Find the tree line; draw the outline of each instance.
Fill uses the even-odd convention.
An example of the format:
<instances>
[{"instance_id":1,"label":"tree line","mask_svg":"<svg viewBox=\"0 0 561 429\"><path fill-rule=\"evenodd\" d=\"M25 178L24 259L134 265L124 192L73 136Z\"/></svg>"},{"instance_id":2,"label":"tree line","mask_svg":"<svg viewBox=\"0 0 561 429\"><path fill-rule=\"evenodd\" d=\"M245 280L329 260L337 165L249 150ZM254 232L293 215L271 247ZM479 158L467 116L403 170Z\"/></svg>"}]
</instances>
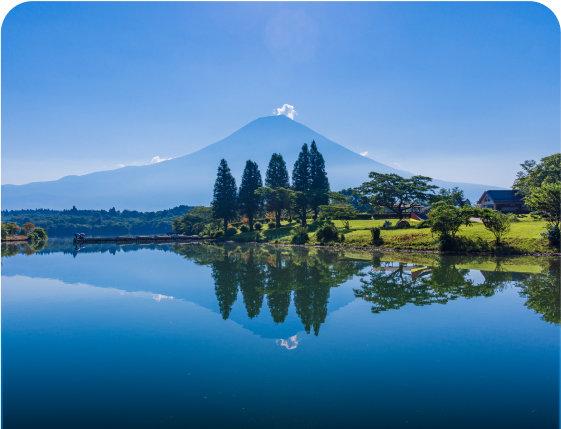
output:
<instances>
[{"instance_id":1,"label":"tree line","mask_svg":"<svg viewBox=\"0 0 561 429\"><path fill-rule=\"evenodd\" d=\"M268 165L264 185L261 173L257 164L250 160L246 162L239 189L225 159L221 160L214 186L213 199L211 203L212 217L223 221L224 232L228 229L228 223L240 214L248 219L249 231L254 231L254 219L265 210L274 214L274 221L277 228L281 227L281 216L283 211L287 211L289 216L301 219L301 225L305 227L308 210L312 211L314 219L317 219L320 206L328 203L330 187L325 167L325 161L314 140L308 149L308 143L304 143L292 170L292 184L289 176L286 164L281 154L277 153L273 154Z\"/></svg>"},{"instance_id":2,"label":"tree line","mask_svg":"<svg viewBox=\"0 0 561 429\"><path fill-rule=\"evenodd\" d=\"M49 236L54 237L72 236L76 232L95 236L106 235L155 234L164 233L172 230L173 220L182 215L191 211L193 207L181 205L171 209L154 212L144 212L133 210L116 210L114 206L108 210L79 210L74 205L71 209L61 210L38 209L32 210L2 210L2 223L12 223L21 228L24 224L29 223L48 231Z\"/></svg>"}]
</instances>

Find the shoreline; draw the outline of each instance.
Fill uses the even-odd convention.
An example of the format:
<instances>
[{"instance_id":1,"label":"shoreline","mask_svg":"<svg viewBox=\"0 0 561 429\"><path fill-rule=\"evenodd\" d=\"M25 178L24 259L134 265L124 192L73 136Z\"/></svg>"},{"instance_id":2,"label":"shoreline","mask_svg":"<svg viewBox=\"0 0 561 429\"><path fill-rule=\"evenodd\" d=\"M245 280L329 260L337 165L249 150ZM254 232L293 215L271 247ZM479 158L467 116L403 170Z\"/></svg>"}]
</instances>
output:
<instances>
[{"instance_id":1,"label":"shoreline","mask_svg":"<svg viewBox=\"0 0 561 429\"><path fill-rule=\"evenodd\" d=\"M475 252L446 250L425 250L403 249L368 247L346 246L311 245L305 244L278 243L264 242L258 242L254 241L250 242L240 242L232 240L220 241L226 243L235 243L239 244L243 243L291 247L302 247L321 248L343 250L347 249L358 250L363 250L385 252L412 253L437 254L451 254L474 255L507 255L530 256L550 256L548 257L554 256L561 257L561 252L487 252L481 251Z\"/></svg>"}]
</instances>

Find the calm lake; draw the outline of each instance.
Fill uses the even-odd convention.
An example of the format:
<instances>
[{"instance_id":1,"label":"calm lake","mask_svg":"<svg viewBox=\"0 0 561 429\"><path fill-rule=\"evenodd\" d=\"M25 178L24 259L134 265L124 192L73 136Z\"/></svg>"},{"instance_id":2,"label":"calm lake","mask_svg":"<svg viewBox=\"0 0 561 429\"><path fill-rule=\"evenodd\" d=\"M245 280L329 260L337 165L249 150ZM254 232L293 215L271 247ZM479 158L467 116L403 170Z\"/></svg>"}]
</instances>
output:
<instances>
[{"instance_id":1,"label":"calm lake","mask_svg":"<svg viewBox=\"0 0 561 429\"><path fill-rule=\"evenodd\" d=\"M2 383L4 428L139 428L143 427L242 428L414 427L431 428L559 428L560 351L559 310L559 259L530 257L469 257L227 244L139 245L88 245L78 250L69 241L51 240L43 250L11 245L2 247Z\"/></svg>"}]
</instances>

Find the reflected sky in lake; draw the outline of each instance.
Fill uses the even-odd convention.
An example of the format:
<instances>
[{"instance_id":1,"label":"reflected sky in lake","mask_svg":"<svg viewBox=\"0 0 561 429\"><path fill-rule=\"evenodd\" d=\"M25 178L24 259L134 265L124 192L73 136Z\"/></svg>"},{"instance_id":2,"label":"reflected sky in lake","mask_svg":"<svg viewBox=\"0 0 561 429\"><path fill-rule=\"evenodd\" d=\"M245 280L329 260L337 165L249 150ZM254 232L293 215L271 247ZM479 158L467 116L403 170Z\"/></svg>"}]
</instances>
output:
<instances>
[{"instance_id":1,"label":"reflected sky in lake","mask_svg":"<svg viewBox=\"0 0 561 429\"><path fill-rule=\"evenodd\" d=\"M191 244L137 246L93 245L77 250L70 242L51 240L45 248L2 246L2 308L3 406L5 427L41 427L46 420L60 427L222 427L343 427L373 425L384 427L559 427L559 260L550 258L445 257L432 254L391 254L268 246Z\"/></svg>"}]
</instances>

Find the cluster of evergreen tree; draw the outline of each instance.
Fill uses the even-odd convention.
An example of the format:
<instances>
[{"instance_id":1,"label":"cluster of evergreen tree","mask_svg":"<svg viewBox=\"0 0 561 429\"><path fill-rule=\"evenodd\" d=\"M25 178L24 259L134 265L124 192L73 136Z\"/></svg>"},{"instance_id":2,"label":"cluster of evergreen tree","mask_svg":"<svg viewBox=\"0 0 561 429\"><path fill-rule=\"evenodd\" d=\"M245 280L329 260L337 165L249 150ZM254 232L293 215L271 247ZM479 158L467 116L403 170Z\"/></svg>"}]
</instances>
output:
<instances>
[{"instance_id":1,"label":"cluster of evergreen tree","mask_svg":"<svg viewBox=\"0 0 561 429\"><path fill-rule=\"evenodd\" d=\"M301 219L302 225L306 225L307 210L312 210L314 219L318 216L319 206L329 203L329 183L325 169L325 162L314 140L310 147L305 143L294 165L292 173L292 186L285 162L281 154L273 153L267 169L264 187L261 174L257 164L249 159L246 163L239 191L225 159L221 160L214 188L213 200L211 204L213 218L222 219L225 231L230 221L241 215L248 218L250 231L253 231L254 219L265 210L274 213L277 229L281 226L281 217L284 210L291 218L294 213Z\"/></svg>"}]
</instances>

